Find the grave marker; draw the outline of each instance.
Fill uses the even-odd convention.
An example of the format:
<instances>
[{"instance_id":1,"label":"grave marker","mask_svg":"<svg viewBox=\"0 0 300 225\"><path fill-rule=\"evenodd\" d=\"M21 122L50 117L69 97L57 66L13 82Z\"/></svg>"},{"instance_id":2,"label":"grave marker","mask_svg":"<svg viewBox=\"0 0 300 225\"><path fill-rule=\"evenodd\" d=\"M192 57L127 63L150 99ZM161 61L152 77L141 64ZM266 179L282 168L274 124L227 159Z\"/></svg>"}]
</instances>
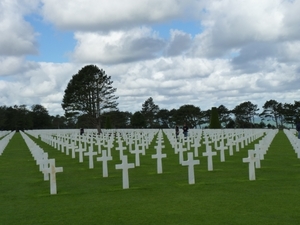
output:
<instances>
[{"instance_id":1,"label":"grave marker","mask_svg":"<svg viewBox=\"0 0 300 225\"><path fill-rule=\"evenodd\" d=\"M122 160L124 153L123 155L123 151L127 149L124 145L123 147L123 143L120 139L118 142L118 148L117 146L116 150L119 151L119 156L120 160Z\"/></svg>"},{"instance_id":2,"label":"grave marker","mask_svg":"<svg viewBox=\"0 0 300 225\"><path fill-rule=\"evenodd\" d=\"M94 167L94 161L93 156L97 155L97 152L92 151L95 149L93 149L93 145L92 143L89 147L89 151L84 153L84 156L88 156L89 158L89 169L93 169Z\"/></svg>"},{"instance_id":3,"label":"grave marker","mask_svg":"<svg viewBox=\"0 0 300 225\"><path fill-rule=\"evenodd\" d=\"M55 159L49 159L49 167L44 170L46 173L50 174L50 194L57 194L56 175L56 173L61 172L63 172L63 168L61 167L55 167Z\"/></svg>"},{"instance_id":4,"label":"grave marker","mask_svg":"<svg viewBox=\"0 0 300 225\"><path fill-rule=\"evenodd\" d=\"M135 154L135 166L140 166L140 154L143 154L144 151L141 149L139 149L139 144L137 147L136 145L136 149L131 151L132 154Z\"/></svg>"},{"instance_id":5,"label":"grave marker","mask_svg":"<svg viewBox=\"0 0 300 225\"><path fill-rule=\"evenodd\" d=\"M182 143L179 143L178 146L177 151L179 154L179 163L182 164L183 160L183 152L188 150L185 148L183 148Z\"/></svg>"},{"instance_id":6,"label":"grave marker","mask_svg":"<svg viewBox=\"0 0 300 225\"><path fill-rule=\"evenodd\" d=\"M192 152L188 152L188 157L187 161L183 161L182 164L184 166L188 166L188 174L189 184L193 184L195 183L194 166L195 165L196 165L200 164L200 160L194 160L193 155L193 153Z\"/></svg>"},{"instance_id":7,"label":"grave marker","mask_svg":"<svg viewBox=\"0 0 300 225\"><path fill-rule=\"evenodd\" d=\"M162 158L166 158L167 155L166 154L162 154L162 149L160 148L158 148L156 154L151 156L153 157L151 158L155 159L156 157L157 161L157 173L160 174L162 173Z\"/></svg>"},{"instance_id":8,"label":"grave marker","mask_svg":"<svg viewBox=\"0 0 300 225\"><path fill-rule=\"evenodd\" d=\"M48 153L43 153L43 157L40 163L40 171L43 172L44 176L44 181L50 180L49 179L49 173L43 171L48 168L49 161L48 157Z\"/></svg>"},{"instance_id":9,"label":"grave marker","mask_svg":"<svg viewBox=\"0 0 300 225\"><path fill-rule=\"evenodd\" d=\"M82 163L83 161L83 152L87 151L86 150L84 147L83 148L81 143L79 143L79 148L78 148L74 151L79 152L79 162Z\"/></svg>"},{"instance_id":10,"label":"grave marker","mask_svg":"<svg viewBox=\"0 0 300 225\"><path fill-rule=\"evenodd\" d=\"M134 168L134 164L132 163L128 163L128 156L124 155L124 157L122 159L122 163L120 164L115 165L115 168L118 169L122 169L122 175L123 185L123 189L128 189L129 187L129 180L128 169L133 168Z\"/></svg>"},{"instance_id":11,"label":"grave marker","mask_svg":"<svg viewBox=\"0 0 300 225\"><path fill-rule=\"evenodd\" d=\"M96 160L98 161L102 161L102 167L103 177L108 177L108 167L107 162L110 160L112 160L112 157L111 156L107 156L107 150L102 150L102 157L97 157Z\"/></svg>"},{"instance_id":12,"label":"grave marker","mask_svg":"<svg viewBox=\"0 0 300 225\"><path fill-rule=\"evenodd\" d=\"M225 150L227 150L227 146L224 145L224 139L222 138L221 137L220 146L215 145L215 149L220 151L220 161L223 162L225 161Z\"/></svg>"},{"instance_id":13,"label":"grave marker","mask_svg":"<svg viewBox=\"0 0 300 225\"><path fill-rule=\"evenodd\" d=\"M199 152L198 154L198 148L201 147L201 144L199 139L195 138L194 140L194 144L192 144L192 147L194 147L194 156L197 157L198 157Z\"/></svg>"},{"instance_id":14,"label":"grave marker","mask_svg":"<svg viewBox=\"0 0 300 225\"><path fill-rule=\"evenodd\" d=\"M255 165L256 159L254 150L248 150L248 156L247 158L243 158L243 162L249 164L249 180L254 180L256 179L255 174Z\"/></svg>"},{"instance_id":15,"label":"grave marker","mask_svg":"<svg viewBox=\"0 0 300 225\"><path fill-rule=\"evenodd\" d=\"M213 171L213 162L212 157L216 155L217 155L217 153L212 151L212 147L208 145L206 147L206 152L202 153L203 156L207 156L208 170L209 171Z\"/></svg>"}]
</instances>

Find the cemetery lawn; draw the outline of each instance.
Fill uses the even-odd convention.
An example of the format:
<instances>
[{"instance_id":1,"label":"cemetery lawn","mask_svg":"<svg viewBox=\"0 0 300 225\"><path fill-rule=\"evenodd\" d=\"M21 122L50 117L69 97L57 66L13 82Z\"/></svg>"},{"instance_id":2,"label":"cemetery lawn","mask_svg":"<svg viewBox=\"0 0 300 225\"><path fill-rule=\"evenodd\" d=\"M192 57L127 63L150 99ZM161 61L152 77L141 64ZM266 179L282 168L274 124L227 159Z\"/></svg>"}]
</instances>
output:
<instances>
[{"instance_id":1,"label":"cemetery lawn","mask_svg":"<svg viewBox=\"0 0 300 225\"><path fill-rule=\"evenodd\" d=\"M122 189L122 170L115 170L115 165L120 163L117 152L113 151L114 160L108 162L108 177L102 178L102 163L94 160L95 169L89 169L86 155L83 163L78 163L78 158L74 159L35 138L29 136L49 154L49 158L55 158L57 167L63 167L63 172L56 174L57 182L57 195L50 195L50 186L49 181L45 181L19 132L15 134L0 157L0 224L7 225L25 225L80 224L127 225L142 224L165 225L170 224L185 225L212 224L231 225L256 224L269 225L300 224L300 161L283 131L279 131L261 163L261 168L256 170L256 180L248 181L248 163L243 163L242 159L247 157L247 150L252 149L256 141L230 156L226 153L226 161L221 163L219 154L213 157L214 165L214 171L207 171L207 159L201 155L205 146L201 146L199 153L200 165L195 165L195 184L188 185L188 167L179 165L178 158L165 136L163 153L167 153L167 158L162 159L163 174L156 174L156 159L152 159L151 155L155 154L155 140L140 160L141 166L129 170L129 189ZM134 156L130 155L127 160L134 163Z\"/></svg>"}]
</instances>

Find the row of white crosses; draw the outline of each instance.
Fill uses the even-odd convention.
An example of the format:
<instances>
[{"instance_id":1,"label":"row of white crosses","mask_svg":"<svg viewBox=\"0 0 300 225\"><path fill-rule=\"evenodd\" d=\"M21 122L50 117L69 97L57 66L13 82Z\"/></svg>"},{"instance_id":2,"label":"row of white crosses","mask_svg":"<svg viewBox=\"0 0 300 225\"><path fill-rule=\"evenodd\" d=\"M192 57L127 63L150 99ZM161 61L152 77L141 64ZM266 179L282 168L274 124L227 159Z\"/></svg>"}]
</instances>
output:
<instances>
[{"instance_id":1,"label":"row of white crosses","mask_svg":"<svg viewBox=\"0 0 300 225\"><path fill-rule=\"evenodd\" d=\"M60 172L64 172L62 167L56 167L55 164L55 159L48 159L48 153L45 153L42 148L41 148L27 135L23 132L21 132L21 134L31 153L31 154L35 160L37 165L39 166L39 170L44 174L44 180L47 181L49 180L49 174L50 176L50 194L57 194L57 192L56 173Z\"/></svg>"},{"instance_id":2,"label":"row of white crosses","mask_svg":"<svg viewBox=\"0 0 300 225\"><path fill-rule=\"evenodd\" d=\"M258 130L260 129L252 130L253 129L245 130L212 130L208 129L203 131L203 143L206 147L206 151L201 154L207 157L207 161L208 171L213 171L213 156L217 156L217 152L213 151L212 148L220 152L220 161L223 162L225 161L225 150L229 150L229 155L233 155L233 146L235 146L236 151L240 151L240 147L243 148L250 143L259 138L263 136L266 130ZM196 136L190 135L190 138L187 138L186 143L194 143L190 145L186 144L184 139L176 140L174 132L168 131L166 133L171 143L175 150L175 154L179 153L179 163L183 165L189 165L189 183L192 184L194 183L194 171L193 166L199 164L200 164L200 160L194 159L194 157L198 157L198 149L201 145L201 134L198 129ZM265 152L268 148L270 142L274 136L268 135L256 145L254 152L259 159L263 159ZM256 168L260 168L260 161L256 159ZM184 160L183 152L187 152L187 161ZM194 147L194 152L188 152L190 150L190 146ZM186 148L182 147L186 145ZM251 177L253 174L251 171Z\"/></svg>"},{"instance_id":3,"label":"row of white crosses","mask_svg":"<svg viewBox=\"0 0 300 225\"><path fill-rule=\"evenodd\" d=\"M94 168L94 157L101 154L101 157L96 157L96 161L102 162L102 167L103 177L108 177L108 167L107 165L108 161L112 160L111 150L114 146L114 142L116 141L118 146L114 147L119 153L119 157L122 163L118 165L116 165L116 169L123 169L123 187L124 189L129 187L128 169L136 166L140 166L140 154L145 155L145 151L149 146L157 130L152 130L152 132L142 132L139 129L138 132L129 132L127 130L115 133L111 133L106 132L99 135L95 135L91 134L87 135L78 135L63 133L64 134L53 135L53 133L45 133L41 135L41 140L68 155L67 147L71 147L73 153L78 152L79 156L79 162L83 162L83 156L87 156L89 159L89 168L92 169ZM128 149L130 154L135 154L135 164L128 163L127 155L123 152ZM94 145L98 145L98 151L94 151ZM128 146L124 146L124 142L129 144ZM75 154L72 154L72 158L75 158Z\"/></svg>"},{"instance_id":4,"label":"row of white crosses","mask_svg":"<svg viewBox=\"0 0 300 225\"><path fill-rule=\"evenodd\" d=\"M41 135L42 139L61 151L68 153L64 150L69 146L79 154L79 161L82 162L83 156L89 157L89 168L93 168L94 157L99 154L103 156L95 158L102 163L103 178L108 176L108 169L107 165L108 161L112 160L111 151L113 147L113 143L117 142L115 148L119 153L119 158L123 163L116 165L116 169L123 169L123 188L129 188L129 179L128 170L135 167L140 166L140 155L145 155L145 149L147 149L155 134L157 133L156 147L156 154L150 156L157 161L157 173L163 173L162 160L168 156L162 153L164 147L163 142L163 132L155 130L151 132L144 132L140 130L119 130L113 135L109 135L105 132L100 135L78 135L65 133L54 135ZM225 161L224 151L229 149L229 154L233 155L233 146L235 146L236 151L255 140L263 135L264 130L207 130L191 129L187 139L182 139L177 140L173 130L163 130L173 146L175 153L179 155L179 163L184 166L188 166L188 172L189 184L195 183L194 174L194 166L200 164L200 159L193 159L199 155L198 150L201 146L201 142L206 145L206 151L201 154L207 157L209 171L213 171L213 156L218 155L214 150L220 151L220 160ZM135 154L135 163L129 163L126 153L126 149L128 153ZM98 153L93 150L93 145L98 145ZM184 160L184 152L187 152L187 160ZM224 141L226 138L226 145Z\"/></svg>"},{"instance_id":5,"label":"row of white crosses","mask_svg":"<svg viewBox=\"0 0 300 225\"><path fill-rule=\"evenodd\" d=\"M123 134L118 133L117 137L118 147L116 147L116 150L119 151L119 157L122 162L119 164L115 165L116 170L117 169L121 169L122 171L122 183L123 189L128 189L129 187L129 175L128 170L137 166L140 166L140 154L145 155L145 152L153 138L156 131L151 131L153 132L145 132L146 136L142 135L144 133L142 132L134 132L132 138L126 138L127 136ZM123 146L122 136L124 138L126 143L128 143L129 147L129 153L135 154L135 163L129 163L128 160L128 156L124 154L123 150L127 150L127 147ZM134 143L134 150L133 148L132 150L132 145ZM133 142L130 140L134 139L134 142Z\"/></svg>"},{"instance_id":6,"label":"row of white crosses","mask_svg":"<svg viewBox=\"0 0 300 225\"><path fill-rule=\"evenodd\" d=\"M214 142L214 149L220 151L220 161L223 162L225 161L225 156L224 151L228 149L229 151L229 156L233 155L233 147L234 145L237 152L240 151L240 148L243 148L250 143L259 138L263 136L265 132L269 133L269 130L265 130L253 129L245 130L239 129L237 130L219 130L215 133L210 133L211 130L207 130L209 134L205 135L206 152L203 153L203 156L207 156L208 164L208 170L211 171L213 170L213 164L212 157L217 154L211 150L210 142L208 137L209 136L212 141L211 142ZM258 142L260 143L255 145L255 150L249 150L249 157L243 160L245 162L252 161L255 156L256 168L260 168L260 160L263 159L265 152L262 152L262 150L267 150L268 146L266 148L266 143L270 143L269 141L273 141L274 136L267 135L267 136ZM254 174L252 164L249 164L249 173L251 174L250 179L253 179L253 174ZM226 145L223 143L226 138Z\"/></svg>"},{"instance_id":7,"label":"row of white crosses","mask_svg":"<svg viewBox=\"0 0 300 225\"><path fill-rule=\"evenodd\" d=\"M195 159L194 157L198 157L199 152L199 147L201 147L201 138L202 130L191 130L190 129L189 134L185 139L181 134L177 139L173 130L165 129L164 132L165 133L173 148L175 154L178 154L179 164L183 166L187 166L188 168L188 183L191 184L195 184L195 179L194 166L200 164L200 160L199 159ZM184 152L187 152L187 160L184 160Z\"/></svg>"},{"instance_id":8,"label":"row of white crosses","mask_svg":"<svg viewBox=\"0 0 300 225\"><path fill-rule=\"evenodd\" d=\"M3 152L10 140L13 136L15 133L15 131L1 131L0 134L0 138L3 138L1 139L0 140L0 156L1 156Z\"/></svg>"},{"instance_id":9,"label":"row of white crosses","mask_svg":"<svg viewBox=\"0 0 300 225\"><path fill-rule=\"evenodd\" d=\"M140 166L140 154L145 155L145 151L149 146L150 143L153 138L156 131L153 131L150 136L148 132L146 138L140 134L143 134L141 133L135 132L133 135L135 141L134 142L134 149L132 149L132 141L131 137L130 140L126 138L126 135L118 133L115 134L117 134L116 139L117 139L118 147L116 147L116 150L119 151L119 157L122 162L119 164L115 165L116 170L117 169L121 169L122 171L122 183L123 189L125 189L129 188L129 175L128 170L137 166ZM129 163L128 160L128 156L124 154L123 150L127 150L127 147L123 146L122 136L124 139L124 136L126 141L129 145L129 153L135 154L135 163ZM111 155L110 158L104 156L107 154L105 153L105 151L103 156L99 158L97 158L97 161L101 161L103 162L103 166L105 166L106 168L103 167L103 171L107 171L107 165L105 165L107 159L112 160L112 159Z\"/></svg>"},{"instance_id":10,"label":"row of white crosses","mask_svg":"<svg viewBox=\"0 0 300 225\"><path fill-rule=\"evenodd\" d=\"M264 159L264 156L269 148L270 145L278 131L279 130L269 130L266 132L266 136L261 140L260 140L258 144L255 144L255 146L254 150L248 150L248 156L247 158L243 158L242 161L249 164L249 180L256 180L255 169L257 168L261 168L261 164L260 161Z\"/></svg>"},{"instance_id":11,"label":"row of white crosses","mask_svg":"<svg viewBox=\"0 0 300 225\"><path fill-rule=\"evenodd\" d=\"M300 140L298 138L298 131L297 131L294 129L284 129L284 132L289 140L294 150L297 155L297 158L300 158Z\"/></svg>"},{"instance_id":12,"label":"row of white crosses","mask_svg":"<svg viewBox=\"0 0 300 225\"><path fill-rule=\"evenodd\" d=\"M188 166L188 180L189 184L194 184L195 182L194 166L200 164L200 160L193 157L199 157L199 147L201 147L201 144L202 130L191 130L189 131L189 135L185 140L184 138L176 139L174 132L170 130L164 130L171 144L175 151L176 152L174 153L179 155L179 164L183 165L184 166ZM215 152L212 154L210 145L206 148L207 152L202 154L207 154L209 163L209 170L212 170L212 155L216 154ZM184 152L187 152L187 160L184 160Z\"/></svg>"},{"instance_id":13,"label":"row of white crosses","mask_svg":"<svg viewBox=\"0 0 300 225\"><path fill-rule=\"evenodd\" d=\"M157 142L157 146L153 147L156 149L156 154L152 155L152 159L156 159L157 161L157 173L159 174L163 173L162 160L162 159L167 157L167 155L162 153L162 149L166 146L163 145L164 140L163 135L163 133L160 129L157 136L156 144Z\"/></svg>"}]
</instances>

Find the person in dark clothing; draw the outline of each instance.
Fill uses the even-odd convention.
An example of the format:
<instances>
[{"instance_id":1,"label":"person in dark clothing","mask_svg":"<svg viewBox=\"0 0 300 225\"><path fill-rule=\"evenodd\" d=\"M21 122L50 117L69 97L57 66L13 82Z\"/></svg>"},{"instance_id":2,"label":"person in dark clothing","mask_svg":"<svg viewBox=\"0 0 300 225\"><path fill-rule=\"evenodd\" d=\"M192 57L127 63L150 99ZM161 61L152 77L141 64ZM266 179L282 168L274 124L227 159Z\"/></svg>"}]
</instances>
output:
<instances>
[{"instance_id":1,"label":"person in dark clothing","mask_svg":"<svg viewBox=\"0 0 300 225\"><path fill-rule=\"evenodd\" d=\"M296 129L298 132L298 139L300 139L300 121L297 121L296 125Z\"/></svg>"},{"instance_id":2,"label":"person in dark clothing","mask_svg":"<svg viewBox=\"0 0 300 225\"><path fill-rule=\"evenodd\" d=\"M179 128L177 124L175 128L176 140L178 138L179 132Z\"/></svg>"},{"instance_id":3,"label":"person in dark clothing","mask_svg":"<svg viewBox=\"0 0 300 225\"><path fill-rule=\"evenodd\" d=\"M83 135L84 133L84 129L82 127L80 130L80 135Z\"/></svg>"},{"instance_id":4,"label":"person in dark clothing","mask_svg":"<svg viewBox=\"0 0 300 225\"><path fill-rule=\"evenodd\" d=\"M188 134L188 129L189 129L185 123L183 127L183 132L185 139L187 138Z\"/></svg>"}]
</instances>

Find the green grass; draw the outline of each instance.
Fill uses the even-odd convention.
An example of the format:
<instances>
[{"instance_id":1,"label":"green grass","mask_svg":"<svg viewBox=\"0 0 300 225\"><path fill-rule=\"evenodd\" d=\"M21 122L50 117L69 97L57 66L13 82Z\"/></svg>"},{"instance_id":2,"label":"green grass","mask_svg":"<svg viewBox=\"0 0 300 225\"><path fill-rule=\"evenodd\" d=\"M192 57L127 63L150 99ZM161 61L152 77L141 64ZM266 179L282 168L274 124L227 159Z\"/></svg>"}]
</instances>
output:
<instances>
[{"instance_id":1,"label":"green grass","mask_svg":"<svg viewBox=\"0 0 300 225\"><path fill-rule=\"evenodd\" d=\"M141 166L129 170L130 189L122 190L122 170L115 170L115 164L120 163L119 158L114 150L114 161L109 161L108 178L102 178L102 163L94 161L95 169L88 169L88 160L86 156L83 163L78 163L78 158L73 159L37 139L32 138L49 154L49 158L55 158L57 167L63 167L64 172L57 174L57 195L50 195L50 188L49 181L45 181L20 134L16 133L0 157L0 224L6 225L15 224L123 224L185 224L189 225L196 224L271 224L300 224L300 162L284 133L280 131L275 138L265 156L265 160L261 161L261 168L256 170L256 181L248 181L248 164L242 162L242 158L247 157L247 150L253 148L255 142L247 146L239 152L235 152L233 156L229 156L226 150L226 162L220 162L219 155L214 156L214 171L207 171L206 157L199 156L201 164L195 166L195 185L188 185L188 167L179 165L178 158L165 137L165 152L168 156L163 161L163 174L156 174L156 159L151 159L151 155L155 153L153 141L145 156L140 157ZM134 163L134 156L130 155L128 160Z\"/></svg>"}]
</instances>

